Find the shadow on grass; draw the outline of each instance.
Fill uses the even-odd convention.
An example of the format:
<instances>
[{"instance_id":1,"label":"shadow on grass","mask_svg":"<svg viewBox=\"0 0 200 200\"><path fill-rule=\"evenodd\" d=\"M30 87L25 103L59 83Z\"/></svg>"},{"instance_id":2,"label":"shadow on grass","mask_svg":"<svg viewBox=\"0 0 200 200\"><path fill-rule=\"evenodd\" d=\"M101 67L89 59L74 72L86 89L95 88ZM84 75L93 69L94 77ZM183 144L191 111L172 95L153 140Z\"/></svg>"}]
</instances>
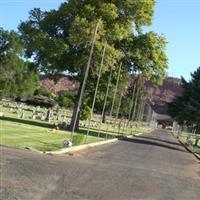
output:
<instances>
[{"instance_id":1,"label":"shadow on grass","mask_svg":"<svg viewBox=\"0 0 200 200\"><path fill-rule=\"evenodd\" d=\"M12 122L25 124L35 126L46 128L52 128L55 126L52 124L50 124L46 122L33 121L29 120L21 119L10 117L0 117L0 120L8 121Z\"/></svg>"},{"instance_id":2,"label":"shadow on grass","mask_svg":"<svg viewBox=\"0 0 200 200\"><path fill-rule=\"evenodd\" d=\"M112 135L116 137L119 137L127 135L132 135L130 134L134 133L132 134L137 133L140 131L133 130L132 132L130 131L129 133L125 132L122 132L123 129L118 130L117 128L115 132L115 130L108 130L110 129L106 130L104 129L102 130L100 128L101 134L104 134L102 132L104 132L110 133L107 135ZM89 132L98 132L98 129L96 128L90 127L90 130L93 130ZM81 126L81 129L87 129L87 127L85 127Z\"/></svg>"},{"instance_id":3,"label":"shadow on grass","mask_svg":"<svg viewBox=\"0 0 200 200\"><path fill-rule=\"evenodd\" d=\"M33 121L29 120L22 119L10 117L0 117L0 120L8 121L18 123L30 125L35 126L46 128L52 129L53 127L54 129L54 125L52 124L50 124L46 122ZM110 139L111 138L115 138L117 135L101 132L103 130L100 130L99 137L102 138L106 138ZM90 129L89 136L92 136L97 137L98 135L98 130L94 131L94 130L91 131ZM78 134L87 135L87 130L81 129L80 128L77 132Z\"/></svg>"},{"instance_id":4,"label":"shadow on grass","mask_svg":"<svg viewBox=\"0 0 200 200\"><path fill-rule=\"evenodd\" d=\"M110 139L118 137L119 136L111 134L107 133L101 132L102 131L101 129L99 133L98 132L98 130L94 131L94 130L91 131L90 129L88 136L92 136L97 137L98 135L99 134L100 139L101 138L105 138ZM85 135L87 135L87 130L81 129L79 129L79 131L77 133Z\"/></svg>"},{"instance_id":5,"label":"shadow on grass","mask_svg":"<svg viewBox=\"0 0 200 200\"><path fill-rule=\"evenodd\" d=\"M110 131L112 130L106 130L108 131L107 132L111 133L115 135L118 135L120 133L117 131L113 131L115 130ZM90 127L90 131L91 130L95 132L98 132L98 128ZM87 129L87 127L80 126L80 128L85 129ZM106 131L105 129L100 129L100 131L102 131L106 132Z\"/></svg>"},{"instance_id":6,"label":"shadow on grass","mask_svg":"<svg viewBox=\"0 0 200 200\"><path fill-rule=\"evenodd\" d=\"M137 139L125 138L120 139L123 141L130 142L137 144L151 145L154 146L161 147L169 149L183 152L187 153L188 152L183 149L175 147L170 145L164 144L157 142L147 140L143 139L139 139L139 138Z\"/></svg>"}]
</instances>

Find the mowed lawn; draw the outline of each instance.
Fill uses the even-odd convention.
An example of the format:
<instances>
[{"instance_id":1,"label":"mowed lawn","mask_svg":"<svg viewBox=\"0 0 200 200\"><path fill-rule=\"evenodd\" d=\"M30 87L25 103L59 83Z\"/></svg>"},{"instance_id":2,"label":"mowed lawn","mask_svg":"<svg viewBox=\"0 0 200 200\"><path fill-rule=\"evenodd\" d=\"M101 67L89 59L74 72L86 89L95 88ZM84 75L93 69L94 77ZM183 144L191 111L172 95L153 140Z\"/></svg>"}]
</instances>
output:
<instances>
[{"instance_id":1,"label":"mowed lawn","mask_svg":"<svg viewBox=\"0 0 200 200\"><path fill-rule=\"evenodd\" d=\"M54 124L58 124L60 122L55 120L50 123L46 121L36 120L31 119L30 112L27 111L25 115L27 119L18 118L16 113L11 112L7 107L1 107L1 111L5 116L0 118L0 144L3 145L16 147L21 148L31 148L42 151L52 151L62 149L64 140L70 138L71 132L58 130L53 131ZM98 126L94 127L90 127L90 131L88 137L86 137L87 131L87 127L83 126L80 126L80 130L74 134L73 141L73 146L82 144L86 143L90 143L99 141L132 134L142 133L146 133L151 131L151 129L143 124L142 123L134 126L132 128L128 127L126 129L121 121L122 126L118 129L120 127L115 127L111 124L101 124L101 127ZM98 116L96 116L95 123L97 124L99 120Z\"/></svg>"},{"instance_id":2,"label":"mowed lawn","mask_svg":"<svg viewBox=\"0 0 200 200\"><path fill-rule=\"evenodd\" d=\"M35 126L27 124L20 123L8 121L0 120L0 144L10 146L22 148L28 147L36 149L42 151L48 151L57 150L63 148L63 141L68 138L70 138L70 132L66 131L52 131L52 129L43 127ZM74 145L77 145L83 143L84 141L85 136L82 134L75 134L74 139ZM90 136L88 138L88 142L96 141L96 137Z\"/></svg>"}]
</instances>

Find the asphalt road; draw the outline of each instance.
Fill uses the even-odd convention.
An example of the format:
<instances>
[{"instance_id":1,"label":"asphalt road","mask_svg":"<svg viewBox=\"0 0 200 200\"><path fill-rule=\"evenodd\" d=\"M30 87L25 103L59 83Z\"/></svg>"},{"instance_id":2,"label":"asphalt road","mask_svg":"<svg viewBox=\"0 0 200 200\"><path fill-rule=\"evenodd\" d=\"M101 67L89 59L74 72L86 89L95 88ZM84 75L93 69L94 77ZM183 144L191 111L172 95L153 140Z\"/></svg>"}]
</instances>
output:
<instances>
[{"instance_id":1,"label":"asphalt road","mask_svg":"<svg viewBox=\"0 0 200 200\"><path fill-rule=\"evenodd\" d=\"M69 155L59 156L42 155L25 150L14 149L1 146L1 156L0 160L1 172L1 179L0 200L84 200L88 199L93 200L184 200L200 200L200 165L195 157L189 153L168 133L164 131L158 130L150 134L136 137L137 138L120 141L114 144L106 145L70 156Z\"/></svg>"}]
</instances>

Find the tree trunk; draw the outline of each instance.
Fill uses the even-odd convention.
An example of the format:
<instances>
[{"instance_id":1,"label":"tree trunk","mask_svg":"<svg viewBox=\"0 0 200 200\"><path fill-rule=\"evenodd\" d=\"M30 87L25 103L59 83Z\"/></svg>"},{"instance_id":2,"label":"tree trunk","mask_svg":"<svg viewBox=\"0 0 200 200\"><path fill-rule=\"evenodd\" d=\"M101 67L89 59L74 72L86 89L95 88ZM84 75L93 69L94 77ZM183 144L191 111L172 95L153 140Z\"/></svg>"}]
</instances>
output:
<instances>
[{"instance_id":1,"label":"tree trunk","mask_svg":"<svg viewBox=\"0 0 200 200\"><path fill-rule=\"evenodd\" d=\"M75 105L71 121L69 129L72 133L71 137L72 136L73 138L73 132L77 130L78 130L78 128L80 117L80 113L83 102L83 98L85 89L88 76L92 59L93 51L94 51L94 47L96 39L97 32L98 30L99 24L97 23L94 34L92 41L92 43L91 47L87 64L84 69L84 74L83 72L84 77L83 80L82 80L79 88L77 101Z\"/></svg>"},{"instance_id":2,"label":"tree trunk","mask_svg":"<svg viewBox=\"0 0 200 200\"><path fill-rule=\"evenodd\" d=\"M74 125L75 127L74 131L76 132L78 130L79 126L79 123L81 111L82 104L78 112L76 123L75 125L74 124L75 119L77 110L78 108L78 103L81 91L82 86L82 82L79 87L79 88L76 101L74 107L72 116L69 128L69 131L72 131L73 129L73 127Z\"/></svg>"},{"instance_id":3,"label":"tree trunk","mask_svg":"<svg viewBox=\"0 0 200 200\"><path fill-rule=\"evenodd\" d=\"M105 123L106 121L106 112L104 110L102 121L102 123Z\"/></svg>"},{"instance_id":4,"label":"tree trunk","mask_svg":"<svg viewBox=\"0 0 200 200\"><path fill-rule=\"evenodd\" d=\"M48 109L45 120L48 121L50 121L51 111L52 110Z\"/></svg>"}]
</instances>

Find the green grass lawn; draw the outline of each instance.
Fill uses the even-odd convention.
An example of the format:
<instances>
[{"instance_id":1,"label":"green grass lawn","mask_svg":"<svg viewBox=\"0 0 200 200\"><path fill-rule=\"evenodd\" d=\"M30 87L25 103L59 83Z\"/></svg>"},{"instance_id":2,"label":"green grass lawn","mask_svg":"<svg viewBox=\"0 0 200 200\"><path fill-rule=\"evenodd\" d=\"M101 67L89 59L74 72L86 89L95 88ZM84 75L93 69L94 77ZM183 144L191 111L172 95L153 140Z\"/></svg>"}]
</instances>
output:
<instances>
[{"instance_id":1,"label":"green grass lawn","mask_svg":"<svg viewBox=\"0 0 200 200\"><path fill-rule=\"evenodd\" d=\"M0 144L22 148L29 147L42 151L48 151L57 150L63 148L63 143L64 139L70 138L70 132L66 131L57 131L53 132L52 129L31 125L20 123L1 120L0 123L0 128L1 126L0 133ZM75 145L83 144L85 140L85 135L83 134L78 134L76 133L73 138L74 144ZM97 141L97 138L93 136L88 136L88 138L87 142L93 142Z\"/></svg>"},{"instance_id":2,"label":"green grass lawn","mask_svg":"<svg viewBox=\"0 0 200 200\"><path fill-rule=\"evenodd\" d=\"M57 130L52 132L52 124L43 122L27 120L5 117L0 120L0 144L5 145L22 148L28 147L36 149L42 151L51 151L61 149L63 148L63 143L64 139L70 138L70 132L66 131ZM87 130L86 128L81 128L78 133L75 133L73 140L73 145L77 145L99 141L112 138L119 136L117 131L115 132L113 131L107 132L103 130L100 130L99 139L98 136L98 129L91 129L87 138L85 142ZM138 127L137 130L135 129L134 133L141 132L148 132L151 130L146 127ZM125 132L131 134L129 131ZM124 131L123 135L125 135Z\"/></svg>"},{"instance_id":3,"label":"green grass lawn","mask_svg":"<svg viewBox=\"0 0 200 200\"><path fill-rule=\"evenodd\" d=\"M62 144L64 139L69 137L69 134L62 132L57 133L51 132L50 133L50 129L46 128L29 125L24 124L20 123L4 121L1 121L1 144L6 145L23 148L26 147L30 147L43 151L50 150L54 150L62 148Z\"/></svg>"},{"instance_id":4,"label":"green grass lawn","mask_svg":"<svg viewBox=\"0 0 200 200\"><path fill-rule=\"evenodd\" d=\"M5 107L1 107L1 111L5 116L0 118L0 144L22 148L28 147L42 151L51 151L61 149L63 148L63 141L70 138L71 132L58 130L52 131L54 127L54 123L56 124L60 122L55 120L50 123L46 121L38 120L33 120L29 111L27 111L25 115L25 119L18 118L16 113L13 113L10 108ZM101 124L100 128L98 127L90 127L90 131L88 136L86 138L87 132L87 127L80 127L79 131L74 134L73 141L73 145L77 145L94 142L101 141L107 139L133 134L140 133L146 133L152 131L143 123L136 123L132 124L132 126L127 128L123 125L127 121L122 121L120 129L116 126L115 128L112 124ZM97 114L93 120L98 124L99 118ZM67 111L64 110L65 114L66 112L71 115L69 110ZM113 118L108 120L114 120Z\"/></svg>"}]
</instances>

